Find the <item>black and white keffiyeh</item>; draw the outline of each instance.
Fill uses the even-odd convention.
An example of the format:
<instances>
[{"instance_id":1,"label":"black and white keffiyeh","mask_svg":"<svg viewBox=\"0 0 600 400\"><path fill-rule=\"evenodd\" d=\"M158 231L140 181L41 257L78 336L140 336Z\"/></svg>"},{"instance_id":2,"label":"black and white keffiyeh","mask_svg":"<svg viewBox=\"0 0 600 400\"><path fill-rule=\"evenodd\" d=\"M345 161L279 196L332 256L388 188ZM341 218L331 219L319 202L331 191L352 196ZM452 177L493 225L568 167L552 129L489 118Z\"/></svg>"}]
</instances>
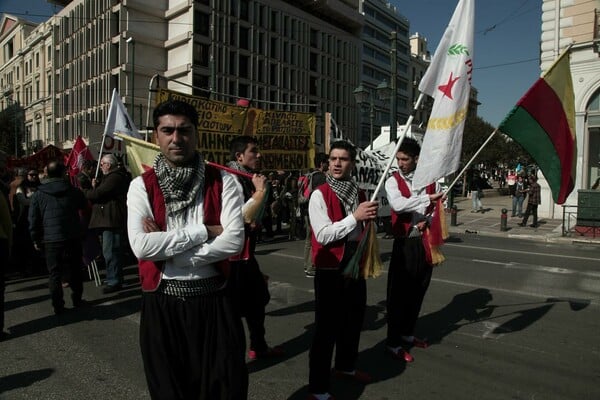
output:
<instances>
[{"instance_id":1,"label":"black and white keffiyeh","mask_svg":"<svg viewBox=\"0 0 600 400\"><path fill-rule=\"evenodd\" d=\"M204 180L205 164L201 155L197 153L193 160L186 166L171 167L167 162L165 157L161 152L155 159L153 167L157 175L160 188L163 193L168 214L172 216L190 206L195 200L197 196L203 190Z\"/></svg>"},{"instance_id":2,"label":"black and white keffiyeh","mask_svg":"<svg viewBox=\"0 0 600 400\"><path fill-rule=\"evenodd\" d=\"M251 180L243 178L238 180L242 186L244 194L244 198L247 199L252 196L252 194L254 191L254 187ZM235 161L228 161L227 166L233 169L244 172L250 174L254 174L255 172L244 166Z\"/></svg>"},{"instance_id":3,"label":"black and white keffiyeh","mask_svg":"<svg viewBox=\"0 0 600 400\"><path fill-rule=\"evenodd\" d=\"M358 205L358 184L351 178L347 180L339 180L328 174L327 174L326 178L327 182L332 189L336 194L342 203L347 214L353 213L357 209Z\"/></svg>"}]
</instances>

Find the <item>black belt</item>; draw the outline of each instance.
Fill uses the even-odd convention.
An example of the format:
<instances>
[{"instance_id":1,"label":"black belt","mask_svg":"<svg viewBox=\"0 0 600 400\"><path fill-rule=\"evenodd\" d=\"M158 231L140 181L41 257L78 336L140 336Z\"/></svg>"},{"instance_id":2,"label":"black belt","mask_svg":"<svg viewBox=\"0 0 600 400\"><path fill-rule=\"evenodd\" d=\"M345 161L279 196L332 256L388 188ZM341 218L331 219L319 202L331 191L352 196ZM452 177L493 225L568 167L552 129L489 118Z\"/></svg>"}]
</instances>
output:
<instances>
[{"instance_id":1,"label":"black belt","mask_svg":"<svg viewBox=\"0 0 600 400\"><path fill-rule=\"evenodd\" d=\"M201 279L191 280L162 279L158 288L158 292L168 295L180 297L190 297L207 295L221 290L225 285L225 281L224 277L218 275L213 277Z\"/></svg>"}]
</instances>

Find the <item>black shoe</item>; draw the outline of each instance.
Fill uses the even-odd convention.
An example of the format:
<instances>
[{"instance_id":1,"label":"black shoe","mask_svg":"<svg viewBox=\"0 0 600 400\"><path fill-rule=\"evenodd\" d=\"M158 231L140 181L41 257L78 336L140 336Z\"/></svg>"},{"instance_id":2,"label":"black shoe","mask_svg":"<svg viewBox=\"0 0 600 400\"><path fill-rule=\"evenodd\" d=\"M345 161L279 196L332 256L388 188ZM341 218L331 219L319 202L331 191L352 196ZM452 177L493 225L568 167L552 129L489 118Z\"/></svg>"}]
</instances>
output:
<instances>
[{"instance_id":1,"label":"black shoe","mask_svg":"<svg viewBox=\"0 0 600 400\"><path fill-rule=\"evenodd\" d=\"M102 293L104 294L108 294L120 291L122 287L121 286L120 284L115 284L117 285L108 285L102 289Z\"/></svg>"},{"instance_id":2,"label":"black shoe","mask_svg":"<svg viewBox=\"0 0 600 400\"><path fill-rule=\"evenodd\" d=\"M540 225L536 224L530 224L532 225L528 225L533 228L536 228Z\"/></svg>"},{"instance_id":3,"label":"black shoe","mask_svg":"<svg viewBox=\"0 0 600 400\"><path fill-rule=\"evenodd\" d=\"M64 306L55 306L54 309L54 314L57 315L63 314L65 310Z\"/></svg>"},{"instance_id":4,"label":"black shoe","mask_svg":"<svg viewBox=\"0 0 600 400\"><path fill-rule=\"evenodd\" d=\"M305 272L305 276L308 278L314 278L315 276L315 271L313 270L306 270Z\"/></svg>"},{"instance_id":5,"label":"black shoe","mask_svg":"<svg viewBox=\"0 0 600 400\"><path fill-rule=\"evenodd\" d=\"M519 223L516 225L523 227L526 225L523 223Z\"/></svg>"},{"instance_id":6,"label":"black shoe","mask_svg":"<svg viewBox=\"0 0 600 400\"><path fill-rule=\"evenodd\" d=\"M88 305L88 303L87 301L83 299L78 299L80 300L73 300L73 307L75 308L79 308L84 307Z\"/></svg>"}]
</instances>

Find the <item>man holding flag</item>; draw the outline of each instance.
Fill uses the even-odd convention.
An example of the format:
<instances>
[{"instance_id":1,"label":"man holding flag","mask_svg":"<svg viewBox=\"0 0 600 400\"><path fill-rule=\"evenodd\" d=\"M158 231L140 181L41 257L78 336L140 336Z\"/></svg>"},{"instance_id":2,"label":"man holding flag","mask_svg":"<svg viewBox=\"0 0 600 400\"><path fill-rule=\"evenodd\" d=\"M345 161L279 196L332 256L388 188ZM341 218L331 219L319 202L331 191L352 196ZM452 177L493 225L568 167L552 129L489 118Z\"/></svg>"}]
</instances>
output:
<instances>
[{"instance_id":1,"label":"man holding flag","mask_svg":"<svg viewBox=\"0 0 600 400\"><path fill-rule=\"evenodd\" d=\"M364 191L359 193L359 189L351 174L355 164L356 150L351 143L344 141L336 141L331 146L329 157L329 166L326 183L318 187L312 194L309 201L309 217L312 230L312 256L316 271L314 282L315 294L315 332L309 354L309 400L325 400L333 398L328 392L330 385L331 362L334 346L336 347L334 370L337 377L350 379L363 384L371 382L371 377L364 372L355 369L360 336L366 304L366 281L362 276L356 279L346 278L343 274L344 269L356 251L363 229L363 222L376 218L378 206L377 202L365 201Z\"/></svg>"},{"instance_id":2,"label":"man holding flag","mask_svg":"<svg viewBox=\"0 0 600 400\"><path fill-rule=\"evenodd\" d=\"M245 225L245 239L244 248L241 253L230 259L231 272L228 280L228 284L234 292L234 297L240 309L241 314L245 317L250 337L250 344L248 354L250 360L283 355L283 350L279 347L269 347L265 339L265 308L270 299L270 295L266 279L261 271L255 255L255 251L258 234L262 228L260 222L267 195L266 176L257 173L261 155L258 148L258 141L253 137L245 135L235 136L230 143L230 152L231 160L227 165L233 169L252 174L252 180L241 177L237 178L242 188L245 203L242 209Z\"/></svg>"},{"instance_id":3,"label":"man holding flag","mask_svg":"<svg viewBox=\"0 0 600 400\"><path fill-rule=\"evenodd\" d=\"M417 190L411 189L415 169L419 160L420 147L414 139L405 137L396 155L399 171L394 172L385 184L388 201L392 211L391 219L394 242L388 273L387 292L387 351L395 358L409 362L414 360L412 356L403 346L427 347L427 342L414 336L415 325L432 275L432 263L429 245L428 229L431 224L434 207L438 199L443 199L443 195L438 184L430 184L425 189Z\"/></svg>"}]
</instances>

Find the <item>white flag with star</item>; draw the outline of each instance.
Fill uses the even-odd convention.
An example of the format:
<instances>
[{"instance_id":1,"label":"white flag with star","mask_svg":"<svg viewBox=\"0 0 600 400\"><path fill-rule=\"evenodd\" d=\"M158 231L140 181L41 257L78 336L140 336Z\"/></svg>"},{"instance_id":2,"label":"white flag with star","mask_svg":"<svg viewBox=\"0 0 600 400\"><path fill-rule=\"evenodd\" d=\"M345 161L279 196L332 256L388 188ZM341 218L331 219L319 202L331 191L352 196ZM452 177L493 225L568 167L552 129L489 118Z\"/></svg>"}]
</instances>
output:
<instances>
[{"instance_id":1,"label":"white flag with star","mask_svg":"<svg viewBox=\"0 0 600 400\"><path fill-rule=\"evenodd\" d=\"M414 189L420 189L456 171L459 166L464 125L467 115L473 66L474 0L460 0L445 32L436 50L435 54L427 71L419 84L420 91L434 98L434 103L424 138L412 185Z\"/></svg>"}]
</instances>

